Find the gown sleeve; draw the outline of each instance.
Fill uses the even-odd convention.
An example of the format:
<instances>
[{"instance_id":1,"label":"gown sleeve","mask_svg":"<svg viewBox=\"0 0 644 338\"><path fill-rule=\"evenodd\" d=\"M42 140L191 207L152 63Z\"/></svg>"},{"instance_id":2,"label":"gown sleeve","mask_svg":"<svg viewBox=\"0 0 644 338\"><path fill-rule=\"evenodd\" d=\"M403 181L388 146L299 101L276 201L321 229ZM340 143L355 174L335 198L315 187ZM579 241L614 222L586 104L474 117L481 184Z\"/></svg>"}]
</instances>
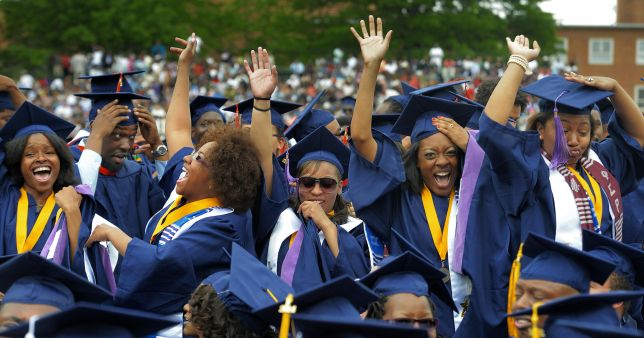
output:
<instances>
[{"instance_id":1,"label":"gown sleeve","mask_svg":"<svg viewBox=\"0 0 644 338\"><path fill-rule=\"evenodd\" d=\"M518 215L534 198L531 193L538 184L538 169L542 163L539 138L537 132L523 132L510 127L499 124L492 120L484 112L480 119L480 129L477 141L489 159L491 175L499 201L507 213L511 215Z\"/></svg>"},{"instance_id":2,"label":"gown sleeve","mask_svg":"<svg viewBox=\"0 0 644 338\"><path fill-rule=\"evenodd\" d=\"M361 156L351 144L351 155L349 169L350 192L353 205L359 218L369 225L379 238L389 238L390 232L391 220L395 213L395 209L399 202L401 186L406 180L402 156L396 143L380 132L374 130L373 134L378 146L375 160L371 162Z\"/></svg>"},{"instance_id":3,"label":"gown sleeve","mask_svg":"<svg viewBox=\"0 0 644 338\"><path fill-rule=\"evenodd\" d=\"M255 204L252 209L253 219L253 228L255 239L256 251L260 254L267 245L272 232L281 214L288 206L288 200L289 196L288 185L283 170L274 156L273 158L273 166L272 189L268 195L265 188L265 181L262 174L261 186Z\"/></svg>"},{"instance_id":4,"label":"gown sleeve","mask_svg":"<svg viewBox=\"0 0 644 338\"><path fill-rule=\"evenodd\" d=\"M230 252L233 242L239 242L243 239L236 229L240 227L239 223L245 223L245 218L234 214L224 216L210 217L198 222L182 235L162 246L157 246L135 238L128 244L126 253L122 262L116 297L117 304L149 311L165 314L179 313L189 298L191 293L201 280L213 273L228 268L229 259L224 250Z\"/></svg>"},{"instance_id":5,"label":"gown sleeve","mask_svg":"<svg viewBox=\"0 0 644 338\"><path fill-rule=\"evenodd\" d=\"M623 196L637 188L639 182L644 176L644 150L640 145L638 141L626 133L615 114L613 114L609 122L608 128L610 137L599 143L593 143L592 148L598 155L606 168L610 171L620 184L620 189Z\"/></svg>"},{"instance_id":6,"label":"gown sleeve","mask_svg":"<svg viewBox=\"0 0 644 338\"><path fill-rule=\"evenodd\" d=\"M365 275L369 272L369 264L364 254L364 251L355 237L338 225L338 241L339 253L337 257L334 257L333 254L325 241L324 240L323 249L325 259L330 270L331 278L339 277L343 275L347 275L354 279L359 278Z\"/></svg>"}]
</instances>

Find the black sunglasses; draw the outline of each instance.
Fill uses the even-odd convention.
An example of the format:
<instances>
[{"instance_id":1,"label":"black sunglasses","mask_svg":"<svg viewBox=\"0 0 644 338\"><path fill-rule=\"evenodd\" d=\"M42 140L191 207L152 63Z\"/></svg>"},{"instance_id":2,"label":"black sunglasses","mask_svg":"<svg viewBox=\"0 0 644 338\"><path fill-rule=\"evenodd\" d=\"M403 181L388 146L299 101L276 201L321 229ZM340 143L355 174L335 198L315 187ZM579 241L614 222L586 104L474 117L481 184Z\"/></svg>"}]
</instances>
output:
<instances>
[{"instance_id":1,"label":"black sunglasses","mask_svg":"<svg viewBox=\"0 0 644 338\"><path fill-rule=\"evenodd\" d=\"M311 189L315 187L315 185L319 183L321 189L326 191L330 191L336 188L338 183L335 179L331 178L323 178L303 177L299 177L298 182L300 188Z\"/></svg>"},{"instance_id":2,"label":"black sunglasses","mask_svg":"<svg viewBox=\"0 0 644 338\"><path fill-rule=\"evenodd\" d=\"M437 327L438 324L438 320L433 318L429 319L420 319L418 320L402 318L400 319L394 319L389 321L395 323L406 324L412 326L417 323L420 328L433 328Z\"/></svg>"}]
</instances>

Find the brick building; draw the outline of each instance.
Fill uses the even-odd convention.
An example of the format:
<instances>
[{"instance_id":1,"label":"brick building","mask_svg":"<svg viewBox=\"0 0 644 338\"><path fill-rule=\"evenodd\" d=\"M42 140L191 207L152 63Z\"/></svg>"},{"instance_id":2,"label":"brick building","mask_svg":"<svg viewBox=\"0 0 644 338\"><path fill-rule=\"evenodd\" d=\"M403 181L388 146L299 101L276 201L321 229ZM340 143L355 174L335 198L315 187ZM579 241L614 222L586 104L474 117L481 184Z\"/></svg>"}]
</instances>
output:
<instances>
[{"instance_id":1,"label":"brick building","mask_svg":"<svg viewBox=\"0 0 644 338\"><path fill-rule=\"evenodd\" d=\"M633 96L640 108L644 110L644 82L639 79L644 76L644 0L617 0L617 19L615 25L607 26L561 26L558 30L558 35L562 40L563 46L566 51L568 62L577 65L579 73L586 75L605 75L617 79L624 88Z\"/></svg>"}]
</instances>

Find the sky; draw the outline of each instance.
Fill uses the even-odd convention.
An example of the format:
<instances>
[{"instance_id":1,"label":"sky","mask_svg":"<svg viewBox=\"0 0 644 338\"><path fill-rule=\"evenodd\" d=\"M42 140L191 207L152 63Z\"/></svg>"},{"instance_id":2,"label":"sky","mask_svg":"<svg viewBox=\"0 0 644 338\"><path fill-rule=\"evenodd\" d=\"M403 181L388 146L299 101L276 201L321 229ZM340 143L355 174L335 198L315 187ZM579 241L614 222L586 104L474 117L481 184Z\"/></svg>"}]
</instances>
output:
<instances>
[{"instance_id":1,"label":"sky","mask_svg":"<svg viewBox=\"0 0 644 338\"><path fill-rule=\"evenodd\" d=\"M616 18L615 5L616 7L616 0L545 0L540 5L543 11L553 13L556 21L561 24L568 25L610 25L615 24Z\"/></svg>"}]
</instances>

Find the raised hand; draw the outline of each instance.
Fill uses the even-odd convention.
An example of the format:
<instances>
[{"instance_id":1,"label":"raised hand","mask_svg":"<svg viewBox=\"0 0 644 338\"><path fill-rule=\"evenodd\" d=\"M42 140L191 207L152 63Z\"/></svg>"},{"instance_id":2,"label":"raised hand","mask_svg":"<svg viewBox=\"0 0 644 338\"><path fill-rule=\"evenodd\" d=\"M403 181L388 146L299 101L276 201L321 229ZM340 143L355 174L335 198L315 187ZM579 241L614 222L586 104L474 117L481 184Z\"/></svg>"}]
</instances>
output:
<instances>
[{"instance_id":1,"label":"raised hand","mask_svg":"<svg viewBox=\"0 0 644 338\"><path fill-rule=\"evenodd\" d=\"M617 81L609 77L589 76L580 75L573 72L568 72L564 74L564 78L567 80L583 84L589 86L594 87L601 90L614 91L616 86L618 85Z\"/></svg>"},{"instance_id":2,"label":"raised hand","mask_svg":"<svg viewBox=\"0 0 644 338\"><path fill-rule=\"evenodd\" d=\"M175 41L179 43L185 47L185 48L174 47L170 47L170 51L178 55L179 55L179 65L184 65L184 66L192 64L196 50L196 36L194 31L191 36L187 41L181 38L175 37Z\"/></svg>"},{"instance_id":3,"label":"raised hand","mask_svg":"<svg viewBox=\"0 0 644 338\"><path fill-rule=\"evenodd\" d=\"M148 109L144 106L140 104L137 104L134 109L134 113L137 117L139 126L143 137L155 150L157 146L162 144L161 138L158 131L156 123L154 118Z\"/></svg>"},{"instance_id":4,"label":"raised hand","mask_svg":"<svg viewBox=\"0 0 644 338\"><path fill-rule=\"evenodd\" d=\"M0 91L7 91L11 88L13 87L17 87L16 84L13 79L10 78L6 76L0 75Z\"/></svg>"},{"instance_id":5,"label":"raised hand","mask_svg":"<svg viewBox=\"0 0 644 338\"><path fill-rule=\"evenodd\" d=\"M118 100L114 100L107 104L97 111L97 115L92 124L91 134L94 134L100 137L103 137L111 134L116 126L120 123L128 120L128 114L131 112L128 106L118 104Z\"/></svg>"},{"instance_id":6,"label":"raised hand","mask_svg":"<svg viewBox=\"0 0 644 338\"><path fill-rule=\"evenodd\" d=\"M375 23L374 18L371 14L369 17L369 32L363 19L360 23L363 35L361 37L356 30L352 27L349 28L359 42L362 54L365 64L370 64L374 63L379 65L388 49L392 34L391 30L387 32L386 36L383 37L382 19L378 17Z\"/></svg>"},{"instance_id":7,"label":"raised hand","mask_svg":"<svg viewBox=\"0 0 644 338\"><path fill-rule=\"evenodd\" d=\"M252 69L249 64L247 59L244 60L244 67L248 75L252 93L253 93L254 97L261 98L270 98L277 85L278 79L278 73L275 65L271 65L268 50L259 47L256 54L254 50L251 51L251 55Z\"/></svg>"},{"instance_id":8,"label":"raised hand","mask_svg":"<svg viewBox=\"0 0 644 338\"><path fill-rule=\"evenodd\" d=\"M432 119L432 124L437 127L438 131L445 135L456 145L464 152L465 152L467 148L467 144L469 140L469 133L461 126L452 119L443 116L439 116Z\"/></svg>"},{"instance_id":9,"label":"raised hand","mask_svg":"<svg viewBox=\"0 0 644 338\"><path fill-rule=\"evenodd\" d=\"M522 35L517 35L513 42L510 38L506 37L506 41L510 52L513 55L519 55L525 57L529 61L535 60L538 56L541 50L539 45L537 41L533 41L533 46L534 47L530 48L529 39Z\"/></svg>"},{"instance_id":10,"label":"raised hand","mask_svg":"<svg viewBox=\"0 0 644 338\"><path fill-rule=\"evenodd\" d=\"M54 195L56 203L60 208L67 212L71 210L78 209L82 200L82 196L75 190L73 186L66 186L60 190Z\"/></svg>"}]
</instances>

